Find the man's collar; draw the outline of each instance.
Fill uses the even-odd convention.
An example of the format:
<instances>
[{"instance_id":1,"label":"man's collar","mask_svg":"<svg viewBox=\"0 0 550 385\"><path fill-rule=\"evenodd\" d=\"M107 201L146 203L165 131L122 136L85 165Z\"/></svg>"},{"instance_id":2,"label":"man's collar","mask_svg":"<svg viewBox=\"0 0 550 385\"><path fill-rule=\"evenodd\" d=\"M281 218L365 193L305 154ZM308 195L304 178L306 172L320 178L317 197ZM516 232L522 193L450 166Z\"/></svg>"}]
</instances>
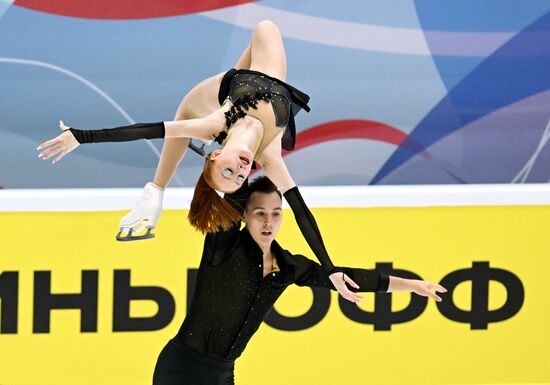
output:
<instances>
[{"instance_id":1,"label":"man's collar","mask_svg":"<svg viewBox=\"0 0 550 385\"><path fill-rule=\"evenodd\" d=\"M241 230L241 233L247 249L255 254L257 254L261 257L263 256L263 252L259 245L255 242L248 230L246 226ZM284 249L280 246L276 240L273 240L271 244L270 248L276 259L279 266L288 264L287 258L285 258L284 253Z\"/></svg>"},{"instance_id":2,"label":"man's collar","mask_svg":"<svg viewBox=\"0 0 550 385\"><path fill-rule=\"evenodd\" d=\"M263 252L259 245L255 242L248 230L246 226L241 230L241 236L245 243L246 249L251 252L260 256L261 257L263 256Z\"/></svg>"}]
</instances>

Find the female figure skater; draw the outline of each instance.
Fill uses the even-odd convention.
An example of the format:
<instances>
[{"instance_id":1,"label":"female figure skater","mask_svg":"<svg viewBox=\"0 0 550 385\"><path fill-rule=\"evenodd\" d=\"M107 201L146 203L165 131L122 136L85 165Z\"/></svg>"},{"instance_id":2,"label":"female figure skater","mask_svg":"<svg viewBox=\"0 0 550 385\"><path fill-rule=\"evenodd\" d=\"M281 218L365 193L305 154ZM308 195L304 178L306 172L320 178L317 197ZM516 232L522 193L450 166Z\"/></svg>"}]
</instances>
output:
<instances>
[{"instance_id":1,"label":"female figure skater","mask_svg":"<svg viewBox=\"0 0 550 385\"><path fill-rule=\"evenodd\" d=\"M185 96L179 107L174 121L135 125L103 130L81 130L67 127L60 121L60 126L65 133L38 146L40 158L49 159L55 156L54 163L83 143L160 138L166 138L153 184L148 183L136 209L122 219L120 228L129 230L126 236L120 234L116 237L121 240L150 238L160 214L163 191L184 155L191 137L208 142L214 139L223 142L223 148L212 151L205 159L204 170L197 183L189 214L189 220L194 227L203 232L210 232L229 228L239 217L239 213L220 197L217 191L234 192L249 175L254 160L261 164L266 174L283 193L295 215L299 227L309 245L341 295L351 301L356 302L361 298L348 289L342 276L331 262L315 220L305 203L282 158L282 148L289 150L294 148L295 134L294 115L302 108L309 112L307 95L284 82L286 75L286 57L280 33L276 25L270 21L264 20L257 24L249 44L241 56L235 68L202 81ZM144 227L148 229L144 236L133 237L133 233L139 233Z\"/></svg>"},{"instance_id":2,"label":"female figure skater","mask_svg":"<svg viewBox=\"0 0 550 385\"><path fill-rule=\"evenodd\" d=\"M274 240L282 223L282 207L281 194L268 178L260 177L253 181L247 189L247 182L236 192L223 197L244 213L245 228L240 230L240 221L236 221L229 229L206 235L195 291L187 315L175 337L169 341L159 355L153 378L153 385L209 385L234 384L234 361L239 357L277 299L290 284L333 289L331 282L320 265L301 255L295 255L284 249ZM342 270L359 285L346 278L355 291L378 292L409 291L440 301L440 297L431 291L446 292L442 286L424 281L398 278L369 270L343 267Z\"/></svg>"}]
</instances>

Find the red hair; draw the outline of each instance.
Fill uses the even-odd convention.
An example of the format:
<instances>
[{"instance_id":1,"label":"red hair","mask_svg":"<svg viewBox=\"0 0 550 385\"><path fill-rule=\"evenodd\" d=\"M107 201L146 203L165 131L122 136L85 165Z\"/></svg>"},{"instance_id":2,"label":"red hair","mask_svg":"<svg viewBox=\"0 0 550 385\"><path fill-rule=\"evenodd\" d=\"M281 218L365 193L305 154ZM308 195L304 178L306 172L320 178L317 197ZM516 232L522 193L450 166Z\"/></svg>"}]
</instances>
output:
<instances>
[{"instance_id":1,"label":"red hair","mask_svg":"<svg viewBox=\"0 0 550 385\"><path fill-rule=\"evenodd\" d=\"M242 215L227 201L220 197L214 188L215 184L212 178L212 169L214 160L210 159L210 154L205 159L204 169L196 185L188 216L188 220L195 229L203 233L214 232L222 230L227 230L232 227L234 223L242 219Z\"/></svg>"}]
</instances>

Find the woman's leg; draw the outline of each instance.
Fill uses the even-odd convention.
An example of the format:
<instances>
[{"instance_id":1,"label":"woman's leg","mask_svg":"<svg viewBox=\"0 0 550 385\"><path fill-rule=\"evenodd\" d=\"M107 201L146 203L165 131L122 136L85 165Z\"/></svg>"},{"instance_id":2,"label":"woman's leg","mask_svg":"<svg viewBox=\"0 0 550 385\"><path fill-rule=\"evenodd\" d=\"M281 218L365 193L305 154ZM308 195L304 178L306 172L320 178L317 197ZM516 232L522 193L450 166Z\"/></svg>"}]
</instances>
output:
<instances>
[{"instance_id":1,"label":"woman's leg","mask_svg":"<svg viewBox=\"0 0 550 385\"><path fill-rule=\"evenodd\" d=\"M165 188L174 174L179 164L185 155L190 139L188 138L166 138L164 142L161 154L154 178L153 183L160 187ZM190 118L185 112L185 97L175 115L174 120L181 120Z\"/></svg>"},{"instance_id":2,"label":"woman's leg","mask_svg":"<svg viewBox=\"0 0 550 385\"><path fill-rule=\"evenodd\" d=\"M268 20L263 20L257 24L248 45L241 55L235 66L236 69L250 69L262 72L282 80L286 80L286 57L284 47L279 29L274 23Z\"/></svg>"},{"instance_id":3,"label":"woman's leg","mask_svg":"<svg viewBox=\"0 0 550 385\"><path fill-rule=\"evenodd\" d=\"M250 45L250 69L262 72L268 75L284 81L286 78L287 67L285 50L280 32L277 26L272 22L268 20L263 20L257 24L253 33Z\"/></svg>"},{"instance_id":4,"label":"woman's leg","mask_svg":"<svg viewBox=\"0 0 550 385\"><path fill-rule=\"evenodd\" d=\"M251 45L250 41L248 45L246 48L241 55L241 56L235 66L235 69L250 69L251 61Z\"/></svg>"},{"instance_id":5,"label":"woman's leg","mask_svg":"<svg viewBox=\"0 0 550 385\"><path fill-rule=\"evenodd\" d=\"M181 120L203 118L217 112L220 107L217 98L219 87L223 73L204 80L194 87L184 98L180 104L173 120ZM170 180L184 156L186 152L190 139L186 138L166 138L163 147L153 182L158 186L163 188L167 186Z\"/></svg>"}]
</instances>

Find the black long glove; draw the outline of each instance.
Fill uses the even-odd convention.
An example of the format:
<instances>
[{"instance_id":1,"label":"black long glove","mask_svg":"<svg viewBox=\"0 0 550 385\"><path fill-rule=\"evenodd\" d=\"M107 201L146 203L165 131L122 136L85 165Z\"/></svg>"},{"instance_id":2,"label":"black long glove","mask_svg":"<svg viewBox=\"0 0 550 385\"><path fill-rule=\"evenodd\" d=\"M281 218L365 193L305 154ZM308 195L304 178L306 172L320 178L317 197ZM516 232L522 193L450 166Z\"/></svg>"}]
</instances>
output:
<instances>
[{"instance_id":1,"label":"black long glove","mask_svg":"<svg viewBox=\"0 0 550 385\"><path fill-rule=\"evenodd\" d=\"M299 191L297 185L284 193L285 198L289 204L294 214L297 223L306 241L324 269L329 275L335 272L342 272L345 271L341 268L334 266L323 243L322 237L315 220L312 214L305 203Z\"/></svg>"},{"instance_id":2,"label":"black long glove","mask_svg":"<svg viewBox=\"0 0 550 385\"><path fill-rule=\"evenodd\" d=\"M158 122L156 123L139 123L128 126L123 126L109 129L87 130L83 130L72 128L69 129L79 143L115 142L128 141L132 141L142 139L147 139L164 138L165 134L164 122Z\"/></svg>"}]
</instances>

